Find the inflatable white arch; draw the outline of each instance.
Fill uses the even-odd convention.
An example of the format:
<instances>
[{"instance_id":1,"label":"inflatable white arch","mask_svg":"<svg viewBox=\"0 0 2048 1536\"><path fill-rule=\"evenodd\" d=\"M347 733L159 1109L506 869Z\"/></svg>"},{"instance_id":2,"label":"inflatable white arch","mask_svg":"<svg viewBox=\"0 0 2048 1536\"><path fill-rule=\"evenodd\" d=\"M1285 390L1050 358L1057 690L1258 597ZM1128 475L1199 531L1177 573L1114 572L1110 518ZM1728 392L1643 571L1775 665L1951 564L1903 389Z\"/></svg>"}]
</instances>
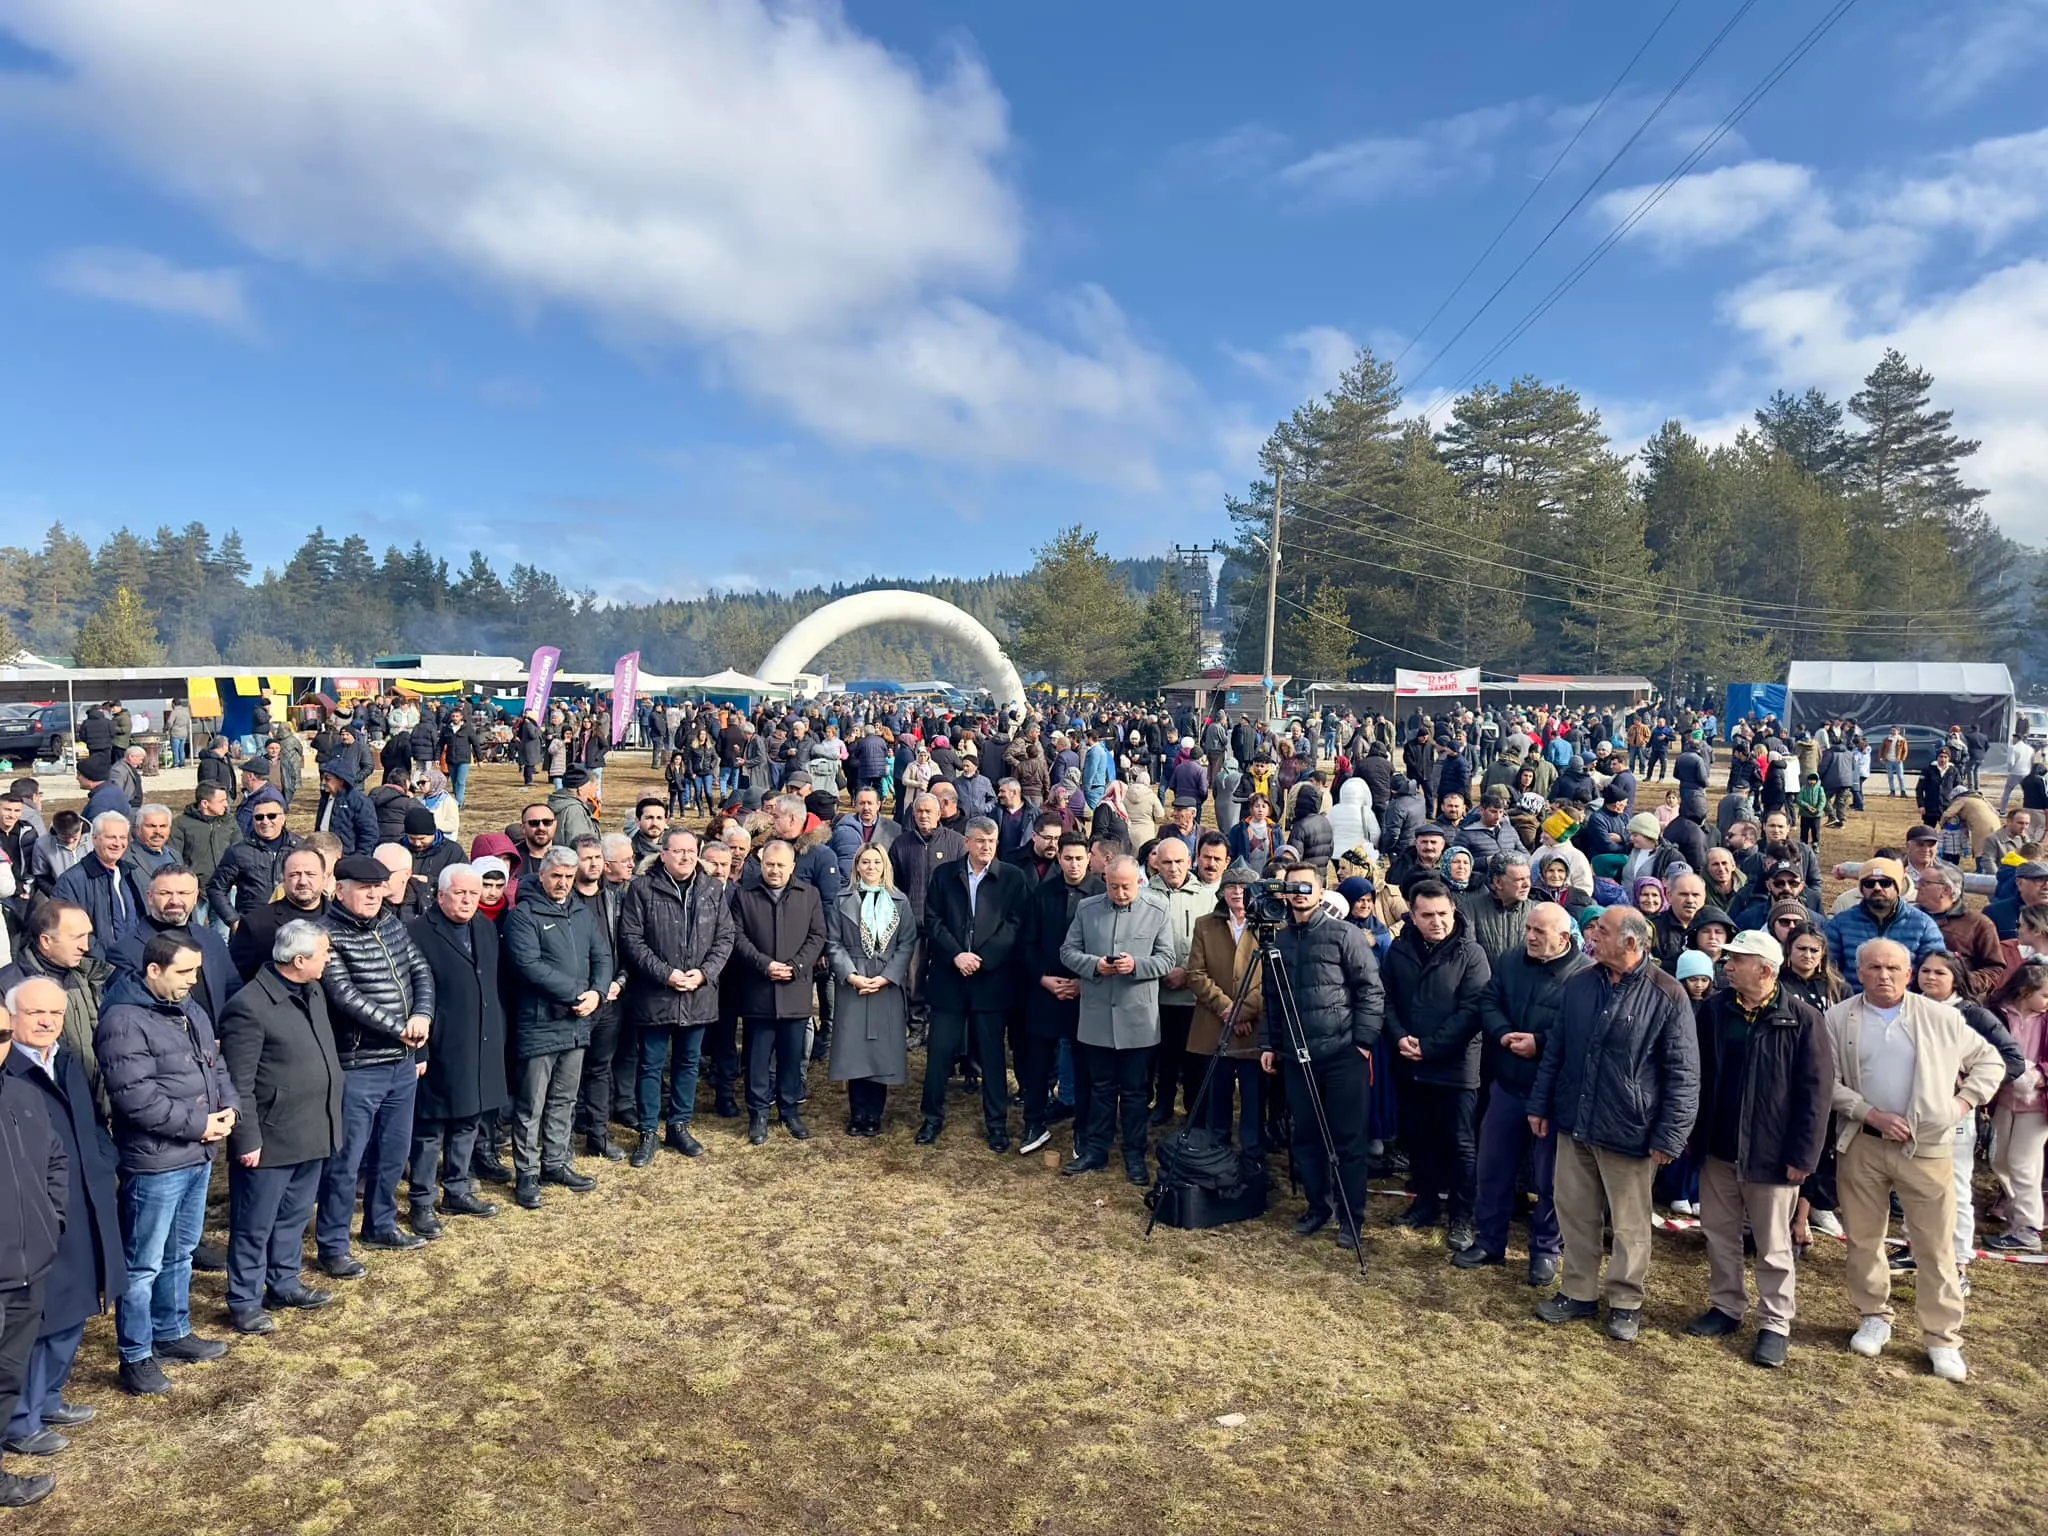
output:
<instances>
[{"instance_id":1,"label":"inflatable white arch","mask_svg":"<svg viewBox=\"0 0 2048 1536\"><path fill-rule=\"evenodd\" d=\"M976 659L982 680L1000 704L1021 707L1026 702L1021 678L991 631L959 606L927 594L901 590L878 590L854 594L832 602L801 619L776 643L755 672L769 682L790 683L819 652L850 633L882 623L910 623L935 631L967 647Z\"/></svg>"}]
</instances>

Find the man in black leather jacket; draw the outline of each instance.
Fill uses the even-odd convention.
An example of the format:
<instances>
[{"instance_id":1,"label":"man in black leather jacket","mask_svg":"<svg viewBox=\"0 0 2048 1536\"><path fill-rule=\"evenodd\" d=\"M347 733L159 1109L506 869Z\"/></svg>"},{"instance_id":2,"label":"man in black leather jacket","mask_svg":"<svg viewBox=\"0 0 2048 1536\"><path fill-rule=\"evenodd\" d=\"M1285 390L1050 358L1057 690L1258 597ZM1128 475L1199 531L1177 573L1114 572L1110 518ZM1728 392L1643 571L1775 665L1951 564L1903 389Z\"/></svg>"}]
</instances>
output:
<instances>
[{"instance_id":1,"label":"man in black leather jacket","mask_svg":"<svg viewBox=\"0 0 2048 1536\"><path fill-rule=\"evenodd\" d=\"M1323 874L1316 866L1294 863L1276 877L1310 888L1287 898L1292 913L1275 940L1290 997L1297 1011L1301 1038L1297 1043L1283 1013L1279 978L1267 967L1259 1040L1261 1068L1281 1075L1293 1120L1292 1156L1310 1207L1295 1231L1308 1237L1328 1223L1340 1191L1345 1218L1337 1238L1341 1247L1356 1248L1366 1193L1372 1046L1384 1023L1384 996L1375 951L1362 930L1333 917L1321 901ZM1337 1154L1337 1167L1332 1170L1309 1092L1311 1081L1320 1097Z\"/></svg>"},{"instance_id":2,"label":"man in black leather jacket","mask_svg":"<svg viewBox=\"0 0 2048 1536\"><path fill-rule=\"evenodd\" d=\"M432 972L400 921L385 905L390 872L373 856L349 855L336 862L336 896L320 920L332 939L332 958L321 978L340 1062L345 1071L342 1142L323 1172L316 1231L319 1268L337 1280L360 1277L366 1268L349 1253L349 1228L358 1176L367 1162L361 1242L375 1249L411 1249L427 1240L399 1226L395 1189L409 1149L417 1084L435 1002Z\"/></svg>"}]
</instances>

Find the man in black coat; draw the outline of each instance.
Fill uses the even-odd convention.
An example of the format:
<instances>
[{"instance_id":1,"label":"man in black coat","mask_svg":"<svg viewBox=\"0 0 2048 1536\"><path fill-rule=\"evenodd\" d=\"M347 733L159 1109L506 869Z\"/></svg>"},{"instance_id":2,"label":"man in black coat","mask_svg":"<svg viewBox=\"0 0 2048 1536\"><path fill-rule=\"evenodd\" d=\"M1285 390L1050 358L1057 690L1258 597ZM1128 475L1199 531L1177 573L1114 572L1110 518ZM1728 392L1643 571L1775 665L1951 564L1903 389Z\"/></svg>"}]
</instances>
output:
<instances>
[{"instance_id":1,"label":"man in black coat","mask_svg":"<svg viewBox=\"0 0 2048 1536\"><path fill-rule=\"evenodd\" d=\"M1555 1028L1542 1053L1528 1103L1530 1129L1538 1137L1558 1132L1555 1206L1564 1238L1561 1290L1536 1308L1538 1319L1555 1325L1598 1317L1603 1213L1610 1213L1613 1247L1606 1275L1609 1337L1631 1343L1637 1335L1651 1252L1651 1192L1656 1171L1684 1152L1699 1105L1699 1056L1691 1001L1676 981L1654 965L1652 925L1633 907L1609 907L1591 928L1596 966L1566 982Z\"/></svg>"},{"instance_id":2,"label":"man in black coat","mask_svg":"<svg viewBox=\"0 0 2048 1536\"><path fill-rule=\"evenodd\" d=\"M919 1145L935 1143L944 1126L946 1086L954 1059L968 1053L981 1072L985 1131L992 1152L1009 1151L1005 1019L1014 978L1010 959L1020 937L1030 886L1020 869L995 860L999 832L993 819L975 816L965 824L963 859L940 865L929 884L923 928L929 972L925 989L933 1012L926 1060Z\"/></svg>"},{"instance_id":3,"label":"man in black coat","mask_svg":"<svg viewBox=\"0 0 2048 1536\"><path fill-rule=\"evenodd\" d=\"M281 897L246 910L228 942L228 954L242 983L252 978L269 959L275 935L285 922L295 920L320 921L327 910L330 879L326 858L311 846L300 846L285 854L280 871Z\"/></svg>"},{"instance_id":4,"label":"man in black coat","mask_svg":"<svg viewBox=\"0 0 2048 1536\"><path fill-rule=\"evenodd\" d=\"M1371 1052L1385 1021L1385 995L1373 946L1363 930L1333 916L1321 901L1323 873L1316 865L1290 864L1275 876L1298 888L1286 896L1290 919L1277 932L1272 944L1279 963L1263 967L1264 1001L1257 1028L1262 1071L1280 1074L1292 1116L1292 1156L1309 1209L1295 1227L1297 1235L1311 1237L1341 1211L1338 1245L1355 1250L1364 1213L1370 1132ZM1320 1129L1326 1123L1337 1158L1333 1169ZM1305 1050L1309 1059L1304 1069L1297 1050ZM1283 995L1296 1011L1291 1020Z\"/></svg>"},{"instance_id":5,"label":"man in black coat","mask_svg":"<svg viewBox=\"0 0 2048 1536\"><path fill-rule=\"evenodd\" d=\"M1730 986L1712 994L1699 1008L1700 1106L1690 1145L1701 1167L1701 1219L1709 1262L1709 1307L1686 1328L1693 1336L1723 1337L1739 1329L1749 1306L1743 1271L1745 1229L1754 1241L1759 1323L1751 1360L1766 1369L1784 1365L1795 1306L1795 1263L1790 1231L1802 1183L1815 1170L1824 1149L1836 1072L1832 1037L1816 1009L1785 995L1777 984L1784 957L1778 939L1759 930L1737 934L1722 951Z\"/></svg>"},{"instance_id":6,"label":"man in black coat","mask_svg":"<svg viewBox=\"0 0 2048 1536\"><path fill-rule=\"evenodd\" d=\"M336 862L336 897L320 922L333 941L332 958L321 976L339 1060L345 1071L343 1133L322 1177L316 1233L321 1271L336 1279L359 1278L365 1267L349 1253L349 1231L359 1176L368 1167L363 1183L363 1244L373 1248L402 1250L420 1247L424 1239L399 1227L395 1187L409 1147L418 1076L417 1050L428 1042L435 1000L432 977L400 921L386 909L390 872L374 856L347 855Z\"/></svg>"},{"instance_id":7,"label":"man in black coat","mask_svg":"<svg viewBox=\"0 0 2048 1536\"><path fill-rule=\"evenodd\" d=\"M63 1143L51 1121L41 1092L18 1072L6 1069L13 1051L11 1021L0 1015L0 1412L12 1416L39 1338L48 1277L59 1257L69 1194L69 1172ZM54 1489L54 1479L46 1476L20 1477L0 1470L0 1507L22 1507L39 1502Z\"/></svg>"},{"instance_id":8,"label":"man in black coat","mask_svg":"<svg viewBox=\"0 0 2048 1536\"><path fill-rule=\"evenodd\" d=\"M1089 873L1089 839L1079 831L1060 834L1054 874L1031 884L1017 954L1017 984L1026 990L1023 1027L1017 1041L1016 1062L1023 1119L1023 1155L1039 1150L1049 1138L1052 1121L1070 1117L1085 1125L1087 1073L1075 1073L1076 1104L1059 1104L1053 1094L1061 1042L1073 1043L1077 1035L1080 982L1061 959L1061 948L1079 902L1104 890L1102 877Z\"/></svg>"},{"instance_id":9,"label":"man in black coat","mask_svg":"<svg viewBox=\"0 0 2048 1536\"><path fill-rule=\"evenodd\" d=\"M1492 979L1486 955L1467 929L1447 887L1427 879L1413 887L1408 921L1390 946L1382 965L1387 1021L1396 1049L1396 1085L1400 1088L1403 1137L1410 1151L1417 1198L1397 1222L1414 1229L1431 1229L1445 1218L1443 1197L1448 1194L1449 1248L1458 1253L1474 1242L1473 1212L1476 1194L1476 1103L1479 1084L1481 1007Z\"/></svg>"},{"instance_id":10,"label":"man in black coat","mask_svg":"<svg viewBox=\"0 0 2048 1536\"><path fill-rule=\"evenodd\" d=\"M62 1396L89 1319L103 1313L107 1298L118 1293L126 1280L117 1198L115 1148L101 1121L78 1054L61 1043L67 1000L65 988L53 978L31 977L12 987L5 1005L13 1020L14 1046L0 1070L36 1088L67 1161L67 1192L63 1213L63 1234L55 1264L45 1282L42 1318L19 1398L4 1434L8 1451L43 1456L65 1449L69 1442L62 1430L94 1418L93 1409L66 1404Z\"/></svg>"},{"instance_id":11,"label":"man in black coat","mask_svg":"<svg viewBox=\"0 0 2048 1536\"><path fill-rule=\"evenodd\" d=\"M751 887L739 887L732 900L734 923L734 960L727 972L736 1011L745 1031L750 1144L766 1143L770 1104L778 1105L785 1128L799 1141L811 1135L800 1114L806 1056L804 1035L812 1007L812 969L826 945L823 909L815 888L794 878L796 855L787 842L776 840L764 847L759 858L760 880Z\"/></svg>"},{"instance_id":12,"label":"man in black coat","mask_svg":"<svg viewBox=\"0 0 2048 1536\"><path fill-rule=\"evenodd\" d=\"M243 1334L267 1334L277 1326L266 1308L315 1309L330 1304L331 1294L306 1286L301 1276L305 1233L318 1196L326 1162L342 1140L345 1073L337 1053L321 979L331 957L331 937L311 921L300 919L284 924L273 938L272 957L230 1002L220 1024L220 1048L245 1110L230 1134L230 1235L228 1259L228 1307L231 1326Z\"/></svg>"},{"instance_id":13,"label":"man in black coat","mask_svg":"<svg viewBox=\"0 0 2048 1536\"><path fill-rule=\"evenodd\" d=\"M1591 965L1568 913L1558 903L1545 902L1532 905L1524 925L1522 950L1502 957L1493 969L1493 981L1480 1007L1484 1073L1492 1086L1479 1134L1474 1243L1453 1255L1453 1264L1464 1269L1504 1265L1510 1217L1521 1190L1520 1170L1525 1149L1534 1171L1536 1203L1529 1222L1529 1285L1546 1288L1555 1281L1563 1248L1553 1201L1556 1144L1553 1137L1533 1137L1527 1121L1527 1099L1539 1060L1556 1018L1564 983Z\"/></svg>"},{"instance_id":14,"label":"man in black coat","mask_svg":"<svg viewBox=\"0 0 2048 1536\"><path fill-rule=\"evenodd\" d=\"M285 828L285 809L280 801L264 800L251 811L252 832L223 853L204 892L212 918L232 925L243 919L250 911L269 902L280 880L283 860L302 843Z\"/></svg>"},{"instance_id":15,"label":"man in black coat","mask_svg":"<svg viewBox=\"0 0 2048 1536\"><path fill-rule=\"evenodd\" d=\"M194 920L199 903L199 883L193 871L180 864L164 864L151 876L144 894L141 920L107 955L115 971L141 975L143 947L149 938L168 932L199 949L202 957L201 979L198 991L209 1018L222 1018L230 996L241 986L241 976L231 961L227 945L209 925Z\"/></svg>"},{"instance_id":16,"label":"man in black coat","mask_svg":"<svg viewBox=\"0 0 2048 1536\"><path fill-rule=\"evenodd\" d=\"M409 1224L420 1236L437 1236L442 1228L435 1213L437 1172L441 1211L453 1216L494 1217L499 1208L474 1194L471 1173L480 1125L486 1117L494 1118L509 1102L506 1056L508 1018L502 994L499 935L490 920L474 921L482 896L482 879L469 864L446 865L438 875L434 906L407 925L408 933L434 978L435 1016L414 1108L410 1159Z\"/></svg>"},{"instance_id":17,"label":"man in black coat","mask_svg":"<svg viewBox=\"0 0 2048 1536\"><path fill-rule=\"evenodd\" d=\"M636 1047L635 1120L640 1137L630 1161L644 1168L654 1159L657 1129L662 1123L664 1077L668 1079L666 1115L668 1145L684 1156L698 1157L704 1150L691 1131L705 1030L719 1015L720 983L734 946L733 921L723 884L699 866L700 839L694 832L676 826L662 833L658 862L626 889L619 920L619 949L627 981L622 1006Z\"/></svg>"}]
</instances>

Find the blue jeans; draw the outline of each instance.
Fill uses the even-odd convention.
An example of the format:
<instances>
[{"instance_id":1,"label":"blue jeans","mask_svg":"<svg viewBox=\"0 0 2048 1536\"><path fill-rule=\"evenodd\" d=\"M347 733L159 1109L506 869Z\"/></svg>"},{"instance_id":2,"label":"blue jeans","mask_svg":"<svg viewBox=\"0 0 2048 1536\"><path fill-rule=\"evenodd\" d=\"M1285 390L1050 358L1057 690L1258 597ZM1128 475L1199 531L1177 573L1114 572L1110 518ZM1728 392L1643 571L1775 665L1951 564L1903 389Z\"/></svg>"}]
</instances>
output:
<instances>
[{"instance_id":1,"label":"blue jeans","mask_svg":"<svg viewBox=\"0 0 2048 1536\"><path fill-rule=\"evenodd\" d=\"M711 773L694 776L692 783L704 809L708 813L714 809L714 799L717 792L716 775Z\"/></svg>"},{"instance_id":2,"label":"blue jeans","mask_svg":"<svg viewBox=\"0 0 2048 1536\"><path fill-rule=\"evenodd\" d=\"M1888 760L1884 765L1886 773L1888 791L1892 796L1904 796L1907 792L1906 777L1903 763Z\"/></svg>"},{"instance_id":3,"label":"blue jeans","mask_svg":"<svg viewBox=\"0 0 2048 1536\"><path fill-rule=\"evenodd\" d=\"M460 763L452 766L449 772L450 790L459 808L465 804L467 784L473 763Z\"/></svg>"},{"instance_id":4,"label":"blue jeans","mask_svg":"<svg viewBox=\"0 0 2048 1536\"><path fill-rule=\"evenodd\" d=\"M192 1332L189 1309L193 1251L202 1236L211 1161L166 1173L123 1175L120 1210L128 1282L117 1300L117 1331L121 1362L134 1364L152 1356L157 1341L172 1342Z\"/></svg>"},{"instance_id":5,"label":"blue jeans","mask_svg":"<svg viewBox=\"0 0 2048 1536\"><path fill-rule=\"evenodd\" d=\"M172 761L174 767L182 768L186 765L190 748L189 738L172 737L171 741Z\"/></svg>"},{"instance_id":6,"label":"blue jeans","mask_svg":"<svg viewBox=\"0 0 2048 1536\"><path fill-rule=\"evenodd\" d=\"M1073 1040L1062 1039L1058 1044L1056 1074L1058 1103L1069 1106L1075 1105L1076 1079Z\"/></svg>"},{"instance_id":7,"label":"blue jeans","mask_svg":"<svg viewBox=\"0 0 2048 1536\"><path fill-rule=\"evenodd\" d=\"M316 1231L317 1251L322 1258L346 1257L358 1175L363 1175L364 1231L387 1232L397 1228L396 1186L409 1152L417 1076L410 1058L395 1063L350 1069L344 1073L342 1145L326 1161L320 1185Z\"/></svg>"},{"instance_id":8,"label":"blue jeans","mask_svg":"<svg viewBox=\"0 0 2048 1536\"><path fill-rule=\"evenodd\" d=\"M720 772L719 791L721 799L727 798L737 791L741 775L741 768L737 765L723 767Z\"/></svg>"},{"instance_id":9,"label":"blue jeans","mask_svg":"<svg viewBox=\"0 0 2048 1536\"><path fill-rule=\"evenodd\" d=\"M661 1123L663 1075L670 1077L665 1111L667 1124L686 1128L693 1118L706 1025L676 1028L633 1025L637 1035L637 1126L642 1135L652 1135Z\"/></svg>"}]
</instances>

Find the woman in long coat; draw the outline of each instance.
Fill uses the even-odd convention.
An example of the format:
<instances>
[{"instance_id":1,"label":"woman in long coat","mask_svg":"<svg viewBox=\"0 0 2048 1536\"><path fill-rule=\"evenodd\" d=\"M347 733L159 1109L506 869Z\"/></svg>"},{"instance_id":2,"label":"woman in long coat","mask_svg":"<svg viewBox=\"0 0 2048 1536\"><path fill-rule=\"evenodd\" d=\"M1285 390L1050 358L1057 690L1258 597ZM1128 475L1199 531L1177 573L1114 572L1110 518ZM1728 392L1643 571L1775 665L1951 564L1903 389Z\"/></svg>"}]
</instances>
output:
<instances>
[{"instance_id":1,"label":"woman in long coat","mask_svg":"<svg viewBox=\"0 0 2048 1536\"><path fill-rule=\"evenodd\" d=\"M827 957L836 986L828 1068L832 1080L848 1083L849 1136L868 1137L879 1135L889 1087L907 1082L908 980L916 931L907 897L895 888L889 858L882 848L869 844L855 857L852 883L827 914Z\"/></svg>"}]
</instances>

